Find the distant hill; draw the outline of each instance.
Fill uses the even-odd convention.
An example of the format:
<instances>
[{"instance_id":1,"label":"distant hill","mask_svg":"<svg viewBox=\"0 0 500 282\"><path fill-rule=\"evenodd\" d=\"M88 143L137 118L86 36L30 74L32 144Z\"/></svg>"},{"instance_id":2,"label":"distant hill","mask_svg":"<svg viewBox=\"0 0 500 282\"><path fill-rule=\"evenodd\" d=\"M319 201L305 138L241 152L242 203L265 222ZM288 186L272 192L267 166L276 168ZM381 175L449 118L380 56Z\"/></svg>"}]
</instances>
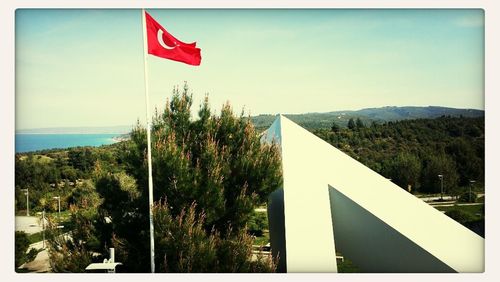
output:
<instances>
[{"instance_id":1,"label":"distant hill","mask_svg":"<svg viewBox=\"0 0 500 282\"><path fill-rule=\"evenodd\" d=\"M475 109L461 109L435 106L421 107L410 106L404 107L387 106L379 108L368 108L355 111L336 111L324 113L288 114L283 114L287 117L306 128L313 129L331 127L333 120L340 126L346 127L350 118L360 118L366 125L370 125L373 121L381 123L391 121L425 118L436 118L442 116L448 116L479 117L484 116L484 111ZM275 115L259 115L250 118L257 128L261 129L269 127L276 117Z\"/></svg>"},{"instance_id":2,"label":"distant hill","mask_svg":"<svg viewBox=\"0 0 500 282\"><path fill-rule=\"evenodd\" d=\"M323 113L283 114L287 117L306 128L313 129L331 127L333 120L341 127L346 127L349 119L353 119L360 118L366 125L370 125L373 120L380 123L391 121L424 118L436 118L444 115L449 116L479 117L484 116L484 110L468 109L462 109L432 106L424 107L413 107L415 106L401 107L388 106L379 108L368 108L355 111L335 111ZM16 130L16 134L123 134L127 135L132 130L133 126L122 125L124 126L92 127L70 127L30 129ZM277 116L268 114L251 117L251 120L258 129L267 129Z\"/></svg>"}]
</instances>

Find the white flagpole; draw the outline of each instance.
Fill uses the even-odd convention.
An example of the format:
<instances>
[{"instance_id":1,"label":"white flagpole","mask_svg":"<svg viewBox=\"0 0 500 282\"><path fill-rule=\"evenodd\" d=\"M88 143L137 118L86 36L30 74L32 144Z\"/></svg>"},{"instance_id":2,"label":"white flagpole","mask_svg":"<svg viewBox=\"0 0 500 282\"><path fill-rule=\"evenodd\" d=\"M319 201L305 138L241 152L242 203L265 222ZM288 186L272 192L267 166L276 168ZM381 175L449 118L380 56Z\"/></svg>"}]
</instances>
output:
<instances>
[{"instance_id":1,"label":"white flagpole","mask_svg":"<svg viewBox=\"0 0 500 282\"><path fill-rule=\"evenodd\" d=\"M153 185L152 172L151 149L151 120L149 106L148 81L147 55L148 53L147 37L146 22L145 11L146 10L142 9L143 34L144 52L144 73L145 91L146 103L147 125L147 151L148 173L149 207L150 238L150 253L151 273L155 273L154 245L154 236L153 213Z\"/></svg>"}]
</instances>

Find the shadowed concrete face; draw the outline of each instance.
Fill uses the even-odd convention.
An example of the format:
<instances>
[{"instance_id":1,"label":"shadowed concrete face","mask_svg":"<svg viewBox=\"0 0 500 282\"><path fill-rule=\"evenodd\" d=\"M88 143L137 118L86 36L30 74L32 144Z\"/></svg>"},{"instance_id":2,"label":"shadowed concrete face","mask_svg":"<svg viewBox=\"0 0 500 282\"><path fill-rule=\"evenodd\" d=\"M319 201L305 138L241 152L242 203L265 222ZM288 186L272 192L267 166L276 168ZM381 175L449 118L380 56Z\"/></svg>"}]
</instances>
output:
<instances>
[{"instance_id":1,"label":"shadowed concrete face","mask_svg":"<svg viewBox=\"0 0 500 282\"><path fill-rule=\"evenodd\" d=\"M278 272L286 272L286 248L285 227L284 214L283 189L279 189L269 195L268 211L268 215L270 234L270 241L272 248L272 254L273 258L278 258L278 262L277 269Z\"/></svg>"},{"instance_id":2,"label":"shadowed concrete face","mask_svg":"<svg viewBox=\"0 0 500 282\"><path fill-rule=\"evenodd\" d=\"M334 188L328 185L329 190L336 248L340 252L349 259L364 272L455 272L454 270L381 220Z\"/></svg>"}]
</instances>

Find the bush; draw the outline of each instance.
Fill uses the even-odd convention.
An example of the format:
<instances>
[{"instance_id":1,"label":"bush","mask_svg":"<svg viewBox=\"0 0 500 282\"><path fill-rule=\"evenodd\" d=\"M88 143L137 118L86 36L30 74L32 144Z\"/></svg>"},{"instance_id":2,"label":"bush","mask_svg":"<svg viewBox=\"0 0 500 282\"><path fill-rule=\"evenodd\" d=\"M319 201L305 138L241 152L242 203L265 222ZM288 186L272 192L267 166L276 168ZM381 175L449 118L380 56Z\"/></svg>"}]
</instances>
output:
<instances>
[{"instance_id":1,"label":"bush","mask_svg":"<svg viewBox=\"0 0 500 282\"><path fill-rule=\"evenodd\" d=\"M346 258L344 258L344 260L340 262L339 261L337 265L338 271L338 273L361 273L362 271L350 260Z\"/></svg>"},{"instance_id":2,"label":"bush","mask_svg":"<svg viewBox=\"0 0 500 282\"><path fill-rule=\"evenodd\" d=\"M73 244L69 242L65 242L67 243L60 244L58 249L51 249L49 255L50 253L50 262L51 268L53 272L74 273L83 273L85 269L92 261L92 254L81 245Z\"/></svg>"},{"instance_id":3,"label":"bush","mask_svg":"<svg viewBox=\"0 0 500 282\"><path fill-rule=\"evenodd\" d=\"M204 227L205 213L197 214L195 203L184 209L175 217L171 216L169 205L165 202L154 206L155 233L156 247L156 260L158 272L223 272L227 273L242 272L274 272L276 267L272 259L260 257L256 261L252 261L252 237L243 230L233 235L233 230L227 230L223 237L216 229L206 234Z\"/></svg>"},{"instance_id":4,"label":"bush","mask_svg":"<svg viewBox=\"0 0 500 282\"><path fill-rule=\"evenodd\" d=\"M458 201L461 202L471 203L475 203L477 199L477 194L473 192L469 193L470 192L463 192L459 197Z\"/></svg>"},{"instance_id":5,"label":"bush","mask_svg":"<svg viewBox=\"0 0 500 282\"><path fill-rule=\"evenodd\" d=\"M42 250L33 248L26 254L26 260L27 258L26 262L28 262L32 261L36 258L37 254Z\"/></svg>"},{"instance_id":6,"label":"bush","mask_svg":"<svg viewBox=\"0 0 500 282\"><path fill-rule=\"evenodd\" d=\"M30 245L28 237L26 233L22 231L16 231L15 234L15 264L16 268L24 263L28 261L28 257L26 253Z\"/></svg>"},{"instance_id":7,"label":"bush","mask_svg":"<svg viewBox=\"0 0 500 282\"><path fill-rule=\"evenodd\" d=\"M472 215L469 213L456 208L455 208L446 212L445 214L456 221L462 224L473 220L474 219L473 215Z\"/></svg>"},{"instance_id":8,"label":"bush","mask_svg":"<svg viewBox=\"0 0 500 282\"><path fill-rule=\"evenodd\" d=\"M263 212L255 212L255 210L248 222L247 227L250 234L255 236L260 237L263 235L263 231L268 229L268 224L267 213Z\"/></svg>"},{"instance_id":9,"label":"bush","mask_svg":"<svg viewBox=\"0 0 500 282\"><path fill-rule=\"evenodd\" d=\"M69 234L65 234L50 222L46 234L48 242L48 250L52 272L60 272L79 273L84 272L86 267L93 262L93 255L99 247L99 243L96 237L95 229L93 225L93 219L96 215L96 211L92 209L84 210L79 210L76 206L72 206L72 213L71 218L72 230Z\"/></svg>"}]
</instances>

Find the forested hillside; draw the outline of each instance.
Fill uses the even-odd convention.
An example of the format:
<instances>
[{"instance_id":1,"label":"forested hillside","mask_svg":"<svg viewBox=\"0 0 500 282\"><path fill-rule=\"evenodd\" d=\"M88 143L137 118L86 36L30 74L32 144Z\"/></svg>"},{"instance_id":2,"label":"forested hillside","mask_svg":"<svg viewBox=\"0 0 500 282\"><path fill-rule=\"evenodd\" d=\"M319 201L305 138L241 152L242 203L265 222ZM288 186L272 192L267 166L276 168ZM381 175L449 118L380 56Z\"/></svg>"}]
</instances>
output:
<instances>
[{"instance_id":1,"label":"forested hillside","mask_svg":"<svg viewBox=\"0 0 500 282\"><path fill-rule=\"evenodd\" d=\"M359 119L366 124L370 124L374 122L382 123L392 121L429 118L430 119L437 118L441 116L460 117L483 117L485 111L473 109L462 109L443 107L430 106L426 107L400 107L389 106L378 108L369 108L353 111L337 111L322 113L288 114L283 114L288 118L306 128L311 129L317 129L330 127L333 120L340 126L347 126L350 119ZM275 115L259 115L251 118L257 129L267 129L275 119Z\"/></svg>"},{"instance_id":2,"label":"forested hillside","mask_svg":"<svg viewBox=\"0 0 500 282\"><path fill-rule=\"evenodd\" d=\"M449 117L445 116L434 119L425 119L405 120L380 124L375 122L367 127L360 119L354 120L349 120L347 129L342 127L333 122L331 128L313 130L313 133L374 170L390 179L403 188L408 189L409 185L412 192L435 193L440 190L440 180L437 175L444 175L443 183L446 192L453 194L460 194L461 188L468 185L474 180L477 186L484 182L484 118Z\"/></svg>"}]
</instances>

